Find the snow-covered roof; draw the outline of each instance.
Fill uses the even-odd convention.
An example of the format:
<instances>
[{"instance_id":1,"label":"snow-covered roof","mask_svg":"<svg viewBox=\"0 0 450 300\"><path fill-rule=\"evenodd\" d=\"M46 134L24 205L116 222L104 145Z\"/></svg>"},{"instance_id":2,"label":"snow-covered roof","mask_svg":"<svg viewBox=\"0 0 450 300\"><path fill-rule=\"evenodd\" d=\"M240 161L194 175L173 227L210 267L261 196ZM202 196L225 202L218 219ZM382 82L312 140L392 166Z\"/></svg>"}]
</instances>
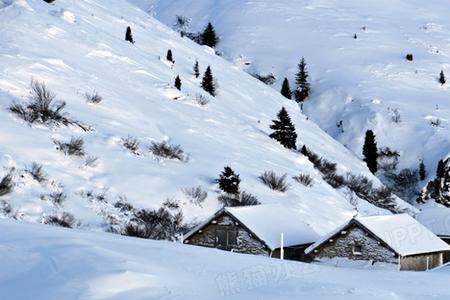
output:
<instances>
[{"instance_id":1,"label":"snow-covered roof","mask_svg":"<svg viewBox=\"0 0 450 300\"><path fill-rule=\"evenodd\" d=\"M450 209L445 207L437 206L436 207L432 207L424 209L421 213L417 215L417 220L425 226L435 234L441 236L446 236L450 237Z\"/></svg>"},{"instance_id":2,"label":"snow-covered roof","mask_svg":"<svg viewBox=\"0 0 450 300\"><path fill-rule=\"evenodd\" d=\"M284 246L290 246L306 244L315 242L320 237L309 225L303 222L300 214L294 209L290 209L283 205L270 204L266 205L262 205L225 208L214 215L188 233L184 239L187 239L210 222L217 217L223 212L229 213L245 227L247 228L270 248L273 250L281 246L281 233L283 233L284 239Z\"/></svg>"},{"instance_id":3,"label":"snow-covered roof","mask_svg":"<svg viewBox=\"0 0 450 300\"><path fill-rule=\"evenodd\" d=\"M427 253L443 251L450 251L450 246L448 245L416 220L407 214L399 214L395 215L389 215L365 217L357 217L340 226L307 248L305 252L309 253L352 224L356 224L360 227L371 233L383 242L394 251L401 256L408 256L423 253Z\"/></svg>"}]
</instances>

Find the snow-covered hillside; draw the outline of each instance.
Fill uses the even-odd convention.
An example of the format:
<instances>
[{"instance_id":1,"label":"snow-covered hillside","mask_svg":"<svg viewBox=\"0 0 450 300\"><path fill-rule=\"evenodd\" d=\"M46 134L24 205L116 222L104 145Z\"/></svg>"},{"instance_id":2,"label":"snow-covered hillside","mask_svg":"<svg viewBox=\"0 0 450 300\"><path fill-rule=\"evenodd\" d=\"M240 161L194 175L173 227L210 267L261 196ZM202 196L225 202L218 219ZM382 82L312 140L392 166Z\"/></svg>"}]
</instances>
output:
<instances>
[{"instance_id":1,"label":"snow-covered hillside","mask_svg":"<svg viewBox=\"0 0 450 300\"><path fill-rule=\"evenodd\" d=\"M429 179L434 178L437 161L446 157L450 153L449 96L449 84L442 86L438 81L440 70L450 75L450 24L444 2L435 0L425 2L414 0L382 1L287 0L229 1L200 0L193 2L181 0L168 1L158 0L128 0L138 5L169 25L173 25L177 14L192 19L190 31L202 31L207 22L212 21L220 38L218 49L228 60L251 73L269 74L273 72L277 78L274 88L279 91L284 76L288 78L293 86L297 64L302 56L306 57L312 81L312 96L305 105L305 113L321 127L360 157L365 131L371 128L377 136L379 147L389 147L400 152L400 168L417 168L421 159L426 163ZM406 53L413 53L414 60L408 62L405 58ZM422 188L428 180L418 183ZM342 126L337 126L342 120Z\"/></svg>"},{"instance_id":2,"label":"snow-covered hillside","mask_svg":"<svg viewBox=\"0 0 450 300\"><path fill-rule=\"evenodd\" d=\"M65 211L73 214L80 226L98 228L124 220L114 203L123 198L138 208L158 208L167 198L179 201L187 220L204 217L218 208L215 179L227 164L241 175L241 189L254 194L263 203L283 203L303 214L306 222L313 224L321 234L354 215L355 211L344 191L334 189L323 180L319 173L303 155L287 150L268 137L270 123L282 106L286 107L296 125L299 145L305 144L313 151L338 164L338 173L362 174L379 185L377 179L370 174L363 162L301 114L297 105L214 54L211 50L185 39L126 1L81 1L75 0L57 1L50 5L41 0L4 1L0 10L0 63L1 67L0 88L1 109L0 162L4 174L11 172L15 188L12 193L2 197L2 206L9 215L32 222L42 222L45 218ZM35 125L30 126L8 110L12 103L22 103L28 101L31 79L44 82L58 99L68 102L65 110L71 118L91 127L91 131L85 132L76 126L49 128ZM149 150L150 143L163 141L182 146L188 162L156 159ZM191 69L198 59L202 73L209 64L219 85L217 98L206 96ZM287 176L291 188L285 193L271 191L258 180L260 173L271 170ZM84 139L85 157L67 156L57 149L54 140L68 142L73 136ZM190 202L183 189L198 186L209 193L201 207ZM39 183L26 172L34 162L41 164L48 180ZM121 140L131 135L141 142L138 156L123 147ZM388 213L361 200L357 207L362 215ZM313 176L313 187L306 187L290 179L301 172ZM104 98L100 104L87 103L84 94L97 92ZM124 41L126 26L131 26L135 44ZM172 87L176 75L182 77L182 92ZM173 66L164 58L168 49L172 49L175 62ZM210 102L203 107L195 101L198 95L204 95ZM407 205L398 199L401 208Z\"/></svg>"},{"instance_id":3,"label":"snow-covered hillside","mask_svg":"<svg viewBox=\"0 0 450 300\"><path fill-rule=\"evenodd\" d=\"M406 272L339 268L276 260L250 255L237 254L191 246L124 237L115 235L57 228L33 224L23 224L14 221L0 220L0 227L0 295L2 299L15 300L76 300L108 299L112 300L165 299L262 299L296 299L395 300L399 299L418 300L430 299L443 300L450 297L448 286L450 275L446 268L432 272Z\"/></svg>"}]
</instances>

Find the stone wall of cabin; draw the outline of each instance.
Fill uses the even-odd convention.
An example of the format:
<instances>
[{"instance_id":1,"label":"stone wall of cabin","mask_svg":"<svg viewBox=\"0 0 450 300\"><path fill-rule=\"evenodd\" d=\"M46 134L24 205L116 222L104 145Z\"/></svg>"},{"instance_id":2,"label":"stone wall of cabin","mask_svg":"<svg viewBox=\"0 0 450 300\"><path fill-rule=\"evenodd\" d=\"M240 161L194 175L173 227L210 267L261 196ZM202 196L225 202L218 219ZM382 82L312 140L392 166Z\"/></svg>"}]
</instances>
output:
<instances>
[{"instance_id":1,"label":"stone wall of cabin","mask_svg":"<svg viewBox=\"0 0 450 300\"><path fill-rule=\"evenodd\" d=\"M391 263L398 264L398 256L391 251L390 249L379 243L379 241L366 233L365 231L352 224L349 228L333 237L333 241L328 241L318 248L316 252L311 253L314 259L327 258L342 257L354 260L364 260L378 262ZM353 247L356 243L362 246L362 250L360 255L353 254Z\"/></svg>"},{"instance_id":2,"label":"stone wall of cabin","mask_svg":"<svg viewBox=\"0 0 450 300\"><path fill-rule=\"evenodd\" d=\"M232 218L225 214L223 214L216 219L215 218L216 223L211 222L200 231L191 236L185 243L195 245L207 247L216 248L215 231L218 226L233 226L237 227L238 231L237 240L237 247L233 248L233 252L244 253L269 256L271 251L262 243L257 239L249 232L244 228L236 223Z\"/></svg>"},{"instance_id":3,"label":"stone wall of cabin","mask_svg":"<svg viewBox=\"0 0 450 300\"><path fill-rule=\"evenodd\" d=\"M437 253L423 254L411 256L401 258L400 263L400 270L408 270L423 271L427 270L432 269L439 266L443 264L443 256L441 252Z\"/></svg>"}]
</instances>

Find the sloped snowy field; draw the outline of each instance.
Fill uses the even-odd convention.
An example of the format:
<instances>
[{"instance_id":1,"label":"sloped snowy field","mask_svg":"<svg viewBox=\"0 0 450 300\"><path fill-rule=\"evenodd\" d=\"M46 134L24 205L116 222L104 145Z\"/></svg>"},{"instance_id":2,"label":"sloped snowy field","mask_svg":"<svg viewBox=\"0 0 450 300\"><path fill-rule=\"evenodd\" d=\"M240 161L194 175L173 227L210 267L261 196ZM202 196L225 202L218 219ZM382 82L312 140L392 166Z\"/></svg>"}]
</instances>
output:
<instances>
[{"instance_id":1,"label":"sloped snowy field","mask_svg":"<svg viewBox=\"0 0 450 300\"><path fill-rule=\"evenodd\" d=\"M274 87L278 91L284 77L289 77L292 88L297 64L302 56L306 57L312 81L312 96L305 106L306 113L321 127L360 157L365 130L372 129L377 136L379 147L389 147L400 152L400 168L408 167L417 168L421 158L428 168L429 179L433 178L438 160L446 157L450 151L449 133L450 103L449 84L442 86L437 82L441 68L450 77L450 25L447 1L388 0L347 1L325 0L298 0L222 1L200 0L194 2L182 0L167 1L159 0L128 0L138 5L169 25L174 24L175 15L182 15L192 19L191 31L201 31L208 21L212 22L221 38L218 48L228 60L252 73L268 74L273 72L278 79ZM402 121L398 124L391 121L395 108L399 113ZM408 62L405 58L406 53L414 54L414 62ZM429 124L439 119L441 123L436 127ZM342 120L343 125L340 129L335 125ZM251 66L247 67L244 62L250 62ZM353 39L354 33L359 38Z\"/></svg>"},{"instance_id":2,"label":"sloped snowy field","mask_svg":"<svg viewBox=\"0 0 450 300\"><path fill-rule=\"evenodd\" d=\"M305 144L320 155L339 164L339 173L363 174L376 182L363 163L301 114L296 104L281 97L278 93L211 53L211 49L199 46L185 39L126 1L85 1L66 0L49 5L40 0L4 1L0 13L0 33L2 37L0 51L0 97L1 101L0 120L0 165L5 173L13 167L16 185L13 193L2 198L10 202L17 218L39 223L46 216L63 210L74 214L83 227L99 228L104 225L104 216L119 214L112 204L124 195L135 207L157 208L167 197L179 200L188 219L205 217L218 208L215 180L225 165L229 165L241 175L243 190L255 194L262 203L283 203L303 214L305 222L312 223L317 231L324 233L354 214L354 209L342 193L327 185L305 157L285 149L268 137L271 121L284 104L297 127L299 145ZM45 82L58 98L67 102L66 110L72 117L93 127L94 131L86 133L74 127L48 128L27 125L8 111L10 104L27 100L31 78ZM219 84L218 96L202 108L192 99L201 92L200 81L192 75L192 66L197 58L203 71L210 64ZM98 157L98 166L86 167L84 159L69 157L56 150L53 139L68 141L72 136L84 138L87 156ZM152 141L160 142L164 140L180 145L189 156L189 162L160 161L147 150ZM287 172L291 187L287 193L278 193L270 190L258 181L257 176L270 169L281 175ZM202 207L191 205L181 189L200 186L210 194ZM33 162L42 163L49 180L41 186L22 170ZM134 155L122 147L120 140L130 134L140 141L141 156ZM41 195L62 191L68 196L61 207L41 199ZM315 178L313 187L307 188L289 179L300 172L311 174ZM359 208L361 214L387 213L361 200ZM87 104L83 95L96 91L105 99L99 104ZM130 25L136 42L134 46L124 41L125 29ZM181 94L171 86L178 73L183 83ZM174 68L164 59L168 48L173 50L175 62ZM105 201L92 201L85 194L104 195Z\"/></svg>"},{"instance_id":3,"label":"sloped snowy field","mask_svg":"<svg viewBox=\"0 0 450 300\"><path fill-rule=\"evenodd\" d=\"M444 268L436 272L409 272L343 269L270 259L256 256L237 254L191 246L124 237L108 234L64 229L43 225L20 223L8 220L0 220L0 298L11 300L76 300L112 299L117 300L184 299L288 299L397 300L448 299L450 295L449 285L450 273Z\"/></svg>"}]
</instances>

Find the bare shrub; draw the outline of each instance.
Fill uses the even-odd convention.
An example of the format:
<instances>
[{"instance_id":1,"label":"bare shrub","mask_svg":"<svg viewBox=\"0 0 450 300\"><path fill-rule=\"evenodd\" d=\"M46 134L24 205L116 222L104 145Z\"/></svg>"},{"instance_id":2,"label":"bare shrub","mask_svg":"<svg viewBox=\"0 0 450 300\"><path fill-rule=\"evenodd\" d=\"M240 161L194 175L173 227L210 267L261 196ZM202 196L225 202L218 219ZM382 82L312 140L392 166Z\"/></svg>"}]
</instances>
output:
<instances>
[{"instance_id":1,"label":"bare shrub","mask_svg":"<svg viewBox=\"0 0 450 300\"><path fill-rule=\"evenodd\" d=\"M201 205L205 200L208 196L208 193L205 191L199 186L197 187L185 188L182 190L184 194L188 197L190 202L196 205L201 206Z\"/></svg>"},{"instance_id":2,"label":"bare shrub","mask_svg":"<svg viewBox=\"0 0 450 300\"><path fill-rule=\"evenodd\" d=\"M342 176L337 174L337 164L329 161L325 158L321 158L316 154L310 150L306 146L302 146L301 153L304 155L313 163L314 167L318 169L322 174L322 178L329 184L334 188L339 188L343 186L345 182L345 178Z\"/></svg>"},{"instance_id":3,"label":"bare shrub","mask_svg":"<svg viewBox=\"0 0 450 300\"><path fill-rule=\"evenodd\" d=\"M139 147L140 145L139 141L135 138L129 135L127 138L122 138L121 143L122 141L122 145L131 152L136 155L140 155Z\"/></svg>"},{"instance_id":4,"label":"bare shrub","mask_svg":"<svg viewBox=\"0 0 450 300\"><path fill-rule=\"evenodd\" d=\"M271 171L266 171L258 177L261 182L271 189L274 190L282 192L286 192L289 188L289 184L287 184L286 179L287 175L285 174L281 176L278 176L275 172Z\"/></svg>"},{"instance_id":5,"label":"bare shrub","mask_svg":"<svg viewBox=\"0 0 450 300\"><path fill-rule=\"evenodd\" d=\"M49 127L62 125L66 126L73 125L80 127L83 131L88 131L91 129L80 122L71 119L64 110L67 102L61 101L55 101L56 95L48 89L45 83L32 80L31 85L31 94L28 103L23 104L17 103L12 104L9 108L11 112L30 124L36 124L34 123L42 124Z\"/></svg>"},{"instance_id":6,"label":"bare shrub","mask_svg":"<svg viewBox=\"0 0 450 300\"><path fill-rule=\"evenodd\" d=\"M13 190L13 185L12 176L11 174L7 174L1 179L0 184L0 196L3 196L8 194L12 192Z\"/></svg>"},{"instance_id":7,"label":"bare shrub","mask_svg":"<svg viewBox=\"0 0 450 300\"><path fill-rule=\"evenodd\" d=\"M40 183L45 183L43 182L47 181L46 175L43 170L43 166L40 164L34 162L26 171L28 173L32 176L33 179Z\"/></svg>"},{"instance_id":8,"label":"bare shrub","mask_svg":"<svg viewBox=\"0 0 450 300\"><path fill-rule=\"evenodd\" d=\"M210 101L205 95L201 94L196 94L194 98L194 101L201 106L206 106Z\"/></svg>"},{"instance_id":9,"label":"bare shrub","mask_svg":"<svg viewBox=\"0 0 450 300\"><path fill-rule=\"evenodd\" d=\"M99 165L98 164L99 157L87 156L89 157L86 157L84 165L88 167L94 168Z\"/></svg>"},{"instance_id":10,"label":"bare shrub","mask_svg":"<svg viewBox=\"0 0 450 300\"><path fill-rule=\"evenodd\" d=\"M131 213L134 211L134 207L124 198L122 198L114 204L114 205L115 208L119 209L120 212L126 214Z\"/></svg>"},{"instance_id":11,"label":"bare shrub","mask_svg":"<svg viewBox=\"0 0 450 300\"><path fill-rule=\"evenodd\" d=\"M301 173L298 175L293 177L294 180L303 185L307 187L311 187L313 184L313 179L309 174L305 174Z\"/></svg>"},{"instance_id":12,"label":"bare shrub","mask_svg":"<svg viewBox=\"0 0 450 300\"><path fill-rule=\"evenodd\" d=\"M98 104L99 103L103 100L102 96L99 95L98 92L94 91L92 94L88 93L85 93L84 97L88 103Z\"/></svg>"},{"instance_id":13,"label":"bare shrub","mask_svg":"<svg viewBox=\"0 0 450 300\"><path fill-rule=\"evenodd\" d=\"M66 212L62 212L61 214L53 215L48 217L44 219L44 224L54 225L68 228L72 228L76 225L76 221L75 217L71 214Z\"/></svg>"},{"instance_id":14,"label":"bare shrub","mask_svg":"<svg viewBox=\"0 0 450 300\"><path fill-rule=\"evenodd\" d=\"M61 151L62 152L66 155L73 156L84 156L85 154L84 146L84 142L82 138L78 138L72 137L70 141L68 142L64 142L56 140L54 140L55 145L57 146L57 150Z\"/></svg>"},{"instance_id":15,"label":"bare shrub","mask_svg":"<svg viewBox=\"0 0 450 300\"><path fill-rule=\"evenodd\" d=\"M401 116L399 110L396 108L393 109L388 107L388 111L390 115L391 119L392 122L397 124L401 122Z\"/></svg>"},{"instance_id":16,"label":"bare shrub","mask_svg":"<svg viewBox=\"0 0 450 300\"><path fill-rule=\"evenodd\" d=\"M162 240L174 240L177 233L184 231L183 222L183 216L181 212L171 214L169 210L164 207L159 208L161 209L155 210L142 209L140 210L134 211L133 216L130 221L125 227L123 233L125 235L143 238Z\"/></svg>"},{"instance_id":17,"label":"bare shrub","mask_svg":"<svg viewBox=\"0 0 450 300\"><path fill-rule=\"evenodd\" d=\"M252 74L253 76L262 82L268 85L273 85L275 83L276 79L275 75L272 73L264 75L258 74Z\"/></svg>"},{"instance_id":18,"label":"bare shrub","mask_svg":"<svg viewBox=\"0 0 450 300\"><path fill-rule=\"evenodd\" d=\"M180 205L179 201L173 198L171 198L167 197L165 201L163 202L162 207L167 209L170 210L176 210L180 209Z\"/></svg>"},{"instance_id":19,"label":"bare shrub","mask_svg":"<svg viewBox=\"0 0 450 300\"><path fill-rule=\"evenodd\" d=\"M218 197L218 201L223 204L224 207L229 207L246 206L259 205L260 203L257 198L257 197L251 194L244 191L237 195L227 194L223 194Z\"/></svg>"},{"instance_id":20,"label":"bare shrub","mask_svg":"<svg viewBox=\"0 0 450 300\"><path fill-rule=\"evenodd\" d=\"M435 119L430 120L430 125L434 127L442 127L442 123L441 119L437 118Z\"/></svg>"},{"instance_id":21,"label":"bare shrub","mask_svg":"<svg viewBox=\"0 0 450 300\"><path fill-rule=\"evenodd\" d=\"M0 203L0 211L3 215L7 216L11 216L10 217L14 215L12 206L9 201L3 200L1 200Z\"/></svg>"},{"instance_id":22,"label":"bare shrub","mask_svg":"<svg viewBox=\"0 0 450 300\"><path fill-rule=\"evenodd\" d=\"M365 199L367 199L372 192L373 188L373 182L366 177L362 175L356 175L349 173L348 172L346 180L346 184L350 190L351 190L359 197Z\"/></svg>"},{"instance_id":23,"label":"bare shrub","mask_svg":"<svg viewBox=\"0 0 450 300\"><path fill-rule=\"evenodd\" d=\"M385 172L394 172L397 168L399 161L400 154L395 150L390 149L392 148L386 147L381 149L380 149L377 160L379 169L383 170Z\"/></svg>"},{"instance_id":24,"label":"bare shrub","mask_svg":"<svg viewBox=\"0 0 450 300\"><path fill-rule=\"evenodd\" d=\"M155 156L167 159L172 159L182 161L187 161L187 157L185 156L184 152L179 145L172 145L165 141L157 143L153 141L151 147L150 145L150 150Z\"/></svg>"}]
</instances>

